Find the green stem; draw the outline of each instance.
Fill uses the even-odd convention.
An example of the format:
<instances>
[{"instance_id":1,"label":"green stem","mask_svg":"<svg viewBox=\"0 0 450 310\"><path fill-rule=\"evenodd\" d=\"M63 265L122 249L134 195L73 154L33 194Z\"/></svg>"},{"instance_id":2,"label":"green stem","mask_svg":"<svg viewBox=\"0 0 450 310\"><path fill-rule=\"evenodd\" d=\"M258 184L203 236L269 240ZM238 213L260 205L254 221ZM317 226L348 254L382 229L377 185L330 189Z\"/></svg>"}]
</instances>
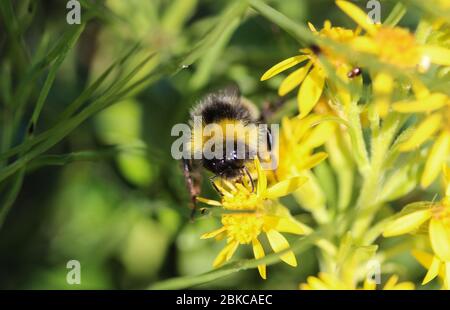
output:
<instances>
[{"instance_id":1,"label":"green stem","mask_svg":"<svg viewBox=\"0 0 450 310\"><path fill-rule=\"evenodd\" d=\"M262 1L258 0L250 0L250 6L260 14L270 20L274 23L279 26L287 32L304 45L308 45L308 43L315 40L315 36L311 33L307 27L298 24L291 20L281 13L266 4Z\"/></svg>"},{"instance_id":2,"label":"green stem","mask_svg":"<svg viewBox=\"0 0 450 310\"><path fill-rule=\"evenodd\" d=\"M354 142L355 151L354 155L358 168L360 172L363 176L367 174L370 165L367 151L366 146L364 139L362 127L360 117L360 113L359 108L356 102L352 102L349 106L347 112L348 121L350 125L348 129L349 129L353 138L352 142Z\"/></svg>"},{"instance_id":3,"label":"green stem","mask_svg":"<svg viewBox=\"0 0 450 310\"><path fill-rule=\"evenodd\" d=\"M397 131L402 123L403 118L398 113L391 113L384 121L381 129L378 134L373 135L371 140L372 142L370 166L368 172L364 177L364 180L362 188L356 204L356 208L359 213L352 229L353 235L357 240L361 238L370 224L375 214L378 210L381 204L378 198L384 173L383 169L387 154Z\"/></svg>"},{"instance_id":4,"label":"green stem","mask_svg":"<svg viewBox=\"0 0 450 310\"><path fill-rule=\"evenodd\" d=\"M295 253L298 254L308 249L314 242L320 238L319 232L316 232L301 238L297 241L289 248L283 251L277 253L273 253L260 259L243 260L229 263L217 269L198 275L173 278L156 283L148 287L149 289L160 290L168 290L188 288L216 280L237 272L244 270L257 268L258 265L264 264L269 265L274 264L280 261L280 256L291 250Z\"/></svg>"},{"instance_id":5,"label":"green stem","mask_svg":"<svg viewBox=\"0 0 450 310\"><path fill-rule=\"evenodd\" d=\"M24 178L25 173L25 169L23 167L12 179L11 183L11 187L9 191L6 195L6 199L1 203L3 203L0 210L0 229L1 229L8 214L18 195L22 186Z\"/></svg>"}]
</instances>

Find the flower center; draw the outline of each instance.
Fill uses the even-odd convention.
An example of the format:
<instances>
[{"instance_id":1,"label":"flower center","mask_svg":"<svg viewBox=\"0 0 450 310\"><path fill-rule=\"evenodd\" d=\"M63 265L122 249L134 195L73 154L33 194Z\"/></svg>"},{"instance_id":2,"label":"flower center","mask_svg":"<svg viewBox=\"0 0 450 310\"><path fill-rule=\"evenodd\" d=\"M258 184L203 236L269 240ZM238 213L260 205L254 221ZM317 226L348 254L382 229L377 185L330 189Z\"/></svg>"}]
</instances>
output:
<instances>
[{"instance_id":1,"label":"flower center","mask_svg":"<svg viewBox=\"0 0 450 310\"><path fill-rule=\"evenodd\" d=\"M331 27L330 25L326 25L323 29L319 31L319 35L340 43L346 43L351 41L355 36L354 31L340 27ZM331 49L325 47L321 47L320 52L324 54L331 63L336 67L347 64L345 57L339 55ZM310 57L311 61L315 64L321 66L317 56L313 52Z\"/></svg>"},{"instance_id":2,"label":"flower center","mask_svg":"<svg viewBox=\"0 0 450 310\"><path fill-rule=\"evenodd\" d=\"M346 43L353 39L355 36L354 32L352 30L343 28L341 27L332 27L330 28L324 28L319 32L320 34L333 40L340 43Z\"/></svg>"},{"instance_id":3,"label":"flower center","mask_svg":"<svg viewBox=\"0 0 450 310\"><path fill-rule=\"evenodd\" d=\"M222 218L222 224L226 227L227 237L232 240L237 241L241 244L249 244L254 239L261 233L264 222L263 217L256 213L254 214L242 214L224 215Z\"/></svg>"},{"instance_id":4,"label":"flower center","mask_svg":"<svg viewBox=\"0 0 450 310\"><path fill-rule=\"evenodd\" d=\"M222 198L222 204L224 209L231 210L250 210L254 211L254 210L258 209L261 202L261 200L256 193L257 192L253 192L245 186L240 183L236 183L231 187L231 191L225 194Z\"/></svg>"},{"instance_id":5,"label":"flower center","mask_svg":"<svg viewBox=\"0 0 450 310\"><path fill-rule=\"evenodd\" d=\"M450 201L444 198L441 203L436 206L432 208L432 215L435 220L442 221L447 225L450 225Z\"/></svg>"},{"instance_id":6,"label":"flower center","mask_svg":"<svg viewBox=\"0 0 450 310\"><path fill-rule=\"evenodd\" d=\"M407 29L398 28L380 27L374 39L379 47L381 60L402 67L414 67L420 62L420 55L417 44L413 35Z\"/></svg>"}]
</instances>

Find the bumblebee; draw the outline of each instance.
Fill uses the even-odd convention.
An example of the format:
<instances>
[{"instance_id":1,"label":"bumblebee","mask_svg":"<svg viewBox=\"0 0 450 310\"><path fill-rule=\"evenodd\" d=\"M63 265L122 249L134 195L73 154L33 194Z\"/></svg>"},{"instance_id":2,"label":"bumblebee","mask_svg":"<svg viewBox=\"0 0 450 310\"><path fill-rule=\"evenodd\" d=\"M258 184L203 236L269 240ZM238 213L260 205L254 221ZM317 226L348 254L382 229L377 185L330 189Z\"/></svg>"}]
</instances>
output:
<instances>
[{"instance_id":1,"label":"bumblebee","mask_svg":"<svg viewBox=\"0 0 450 310\"><path fill-rule=\"evenodd\" d=\"M202 168L212 173L210 180L213 187L220 193L214 182L216 178L224 179L242 183L244 179L249 180L253 190L254 188L254 173L253 160L256 156L261 157L261 149L266 157L272 146L272 136L267 126L259 126L264 120L256 107L249 101L241 97L239 91L236 87L230 87L214 93L208 94L194 106L190 113L190 123L192 138L189 144L189 149L190 158L183 158L183 169L186 182L192 201L193 213L196 208L196 197L200 194L201 172ZM204 151L210 143L210 150L214 157ZM203 135L208 130L210 139L205 139Z\"/></svg>"}]
</instances>

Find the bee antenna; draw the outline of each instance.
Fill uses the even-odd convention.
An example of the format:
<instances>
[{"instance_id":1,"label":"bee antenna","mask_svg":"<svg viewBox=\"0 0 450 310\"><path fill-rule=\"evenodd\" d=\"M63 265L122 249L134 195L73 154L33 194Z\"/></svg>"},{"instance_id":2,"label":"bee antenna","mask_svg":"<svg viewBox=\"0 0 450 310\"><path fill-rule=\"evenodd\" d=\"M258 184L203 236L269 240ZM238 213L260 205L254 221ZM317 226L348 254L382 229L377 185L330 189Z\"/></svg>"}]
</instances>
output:
<instances>
[{"instance_id":1,"label":"bee antenna","mask_svg":"<svg viewBox=\"0 0 450 310\"><path fill-rule=\"evenodd\" d=\"M192 209L190 216L190 222L192 222L192 224L195 220L196 209L198 208L195 207L193 208Z\"/></svg>"},{"instance_id":2,"label":"bee antenna","mask_svg":"<svg viewBox=\"0 0 450 310\"><path fill-rule=\"evenodd\" d=\"M216 178L221 177L221 174L217 175L215 175L211 176L209 180L210 180L211 184L215 190L219 193L220 196L223 196L223 194L219 189L215 183L216 182L214 182Z\"/></svg>"},{"instance_id":3,"label":"bee antenna","mask_svg":"<svg viewBox=\"0 0 450 310\"><path fill-rule=\"evenodd\" d=\"M249 178L252 188L252 193L254 192L255 188L253 179L249 171L245 165L243 168L243 170L244 170L246 174Z\"/></svg>"}]
</instances>

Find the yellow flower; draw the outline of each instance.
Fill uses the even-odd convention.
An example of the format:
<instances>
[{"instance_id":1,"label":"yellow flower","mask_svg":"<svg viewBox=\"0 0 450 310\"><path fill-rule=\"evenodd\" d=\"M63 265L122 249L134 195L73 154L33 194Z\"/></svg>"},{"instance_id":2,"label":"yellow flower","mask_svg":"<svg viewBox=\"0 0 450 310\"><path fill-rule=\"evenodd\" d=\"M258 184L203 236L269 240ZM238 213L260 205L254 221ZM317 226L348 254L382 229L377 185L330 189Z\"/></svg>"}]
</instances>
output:
<instances>
[{"instance_id":1,"label":"yellow flower","mask_svg":"<svg viewBox=\"0 0 450 310\"><path fill-rule=\"evenodd\" d=\"M276 176L278 180L282 180L288 178L299 175L304 171L311 169L322 161L327 158L327 153L323 152L319 152L313 153L314 150L324 145L331 137L335 129L336 124L330 121L320 122L328 116L327 115L311 114L301 120L299 117L290 118L286 117L282 118L281 127L280 140L278 145L279 149L278 151L280 160L276 171Z\"/></svg>"},{"instance_id":2,"label":"yellow flower","mask_svg":"<svg viewBox=\"0 0 450 310\"><path fill-rule=\"evenodd\" d=\"M321 147L332 137L336 124L330 121L325 121L321 122L327 115L311 114L301 120L298 116L290 118L286 117L282 118L279 142L274 146L278 148L275 154L278 154L278 165L276 170L268 174L268 177L271 182L282 181L297 176L303 176L308 178L308 182L301 187L293 194L295 199L302 207L302 208L314 213L315 216L320 218L325 221L327 217L326 208L326 199L324 193L311 169L327 158L328 154L322 151L314 152L317 148Z\"/></svg>"},{"instance_id":3,"label":"yellow flower","mask_svg":"<svg viewBox=\"0 0 450 310\"><path fill-rule=\"evenodd\" d=\"M366 31L365 35L358 36L353 39L350 44L356 50L377 56L380 61L393 65L403 70L413 70L417 69L421 72L426 71L431 63L446 66L450 66L450 49L438 45L428 44L420 44L408 29L397 27L391 27L372 23L366 13L354 4L347 1L339 0L336 2L337 6L358 24L362 28ZM373 79L373 90L375 98L375 103L378 114L382 117L386 116L389 111L389 103L391 95L394 89L394 81L392 76L389 72L381 71L376 73Z\"/></svg>"},{"instance_id":4,"label":"yellow flower","mask_svg":"<svg viewBox=\"0 0 450 310\"><path fill-rule=\"evenodd\" d=\"M338 75L345 80L348 79L347 75L351 68L344 58L332 52L329 48L324 47L313 46L309 48L300 49L301 54L286 59L275 65L265 72L261 78L261 81L267 80L280 73L300 63L305 62L305 64L288 75L280 85L278 92L282 97L300 85L297 98L300 114L300 119L306 117L313 109L322 95L327 75L324 67L319 60L319 54L324 55L336 69ZM345 43L351 41L356 35L354 31L338 27L332 27L330 21L325 21L323 30L317 31L311 23L308 24L312 32L319 36L326 37L341 43Z\"/></svg>"},{"instance_id":5,"label":"yellow flower","mask_svg":"<svg viewBox=\"0 0 450 310\"><path fill-rule=\"evenodd\" d=\"M333 274L321 272L317 277L311 276L307 278L307 283L300 284L300 289L305 290L372 290L376 290L376 282L372 280L368 279L364 280L363 287L358 287L351 283L347 283L339 278ZM385 284L382 289L385 290L413 290L415 287L412 282L398 282L398 276L392 275Z\"/></svg>"},{"instance_id":6,"label":"yellow flower","mask_svg":"<svg viewBox=\"0 0 450 310\"><path fill-rule=\"evenodd\" d=\"M442 279L444 284L443 289L450 289L449 283L450 285L450 262L441 261L437 256L421 251L415 250L412 253L414 257L418 260L421 265L428 269L428 271L422 282L422 286L426 284L438 276Z\"/></svg>"},{"instance_id":7,"label":"yellow flower","mask_svg":"<svg viewBox=\"0 0 450 310\"><path fill-rule=\"evenodd\" d=\"M425 117L414 129L411 135L404 143L400 145L400 150L404 152L418 148L430 138L434 138L434 142L427 156L424 171L421 178L421 184L424 188L429 186L439 175L442 166L446 163L450 156L450 97L441 93L430 93L426 90L423 90L415 96L419 97L413 100L409 100L393 103L393 110L402 113L424 113Z\"/></svg>"},{"instance_id":8,"label":"yellow flower","mask_svg":"<svg viewBox=\"0 0 450 310\"><path fill-rule=\"evenodd\" d=\"M366 35L357 37L351 41L353 47L360 51L370 53L378 56L381 61L403 68L414 68L426 63L432 63L446 66L450 66L450 50L440 46L425 44L419 44L412 33L407 29L382 25L376 25L372 23L366 13L354 4L343 0L336 1L337 6L358 24L362 28L366 31Z\"/></svg>"},{"instance_id":9,"label":"yellow flower","mask_svg":"<svg viewBox=\"0 0 450 310\"><path fill-rule=\"evenodd\" d=\"M437 6L440 6L441 9L450 9L450 1L448 0L436 0L434 1Z\"/></svg>"},{"instance_id":10,"label":"yellow flower","mask_svg":"<svg viewBox=\"0 0 450 310\"><path fill-rule=\"evenodd\" d=\"M236 212L232 213L223 213L222 218L222 227L215 231L204 234L201 239L214 238L218 240L226 238L227 244L214 261L213 266L217 268L232 257L239 245L252 244L254 255L256 259L264 257L264 250L259 240L260 234L265 233L270 245L275 252L282 252L289 248L289 243L280 232L285 232L299 235L309 233L309 228L294 219L287 209L274 200L278 198L289 194L299 188L307 179L303 177L295 177L277 183L267 188L267 178L258 160L255 159L254 164L256 168L258 178L255 192L249 184L234 183L224 180L222 185L216 184L222 196L221 201L217 201L198 197L198 200L207 204L218 207L223 207L225 211ZM280 256L281 260L292 266L297 266L297 261L293 252L289 250ZM262 278L266 280L266 264L262 264L257 267Z\"/></svg>"},{"instance_id":11,"label":"yellow flower","mask_svg":"<svg viewBox=\"0 0 450 310\"><path fill-rule=\"evenodd\" d=\"M391 222L385 229L383 235L386 237L396 236L417 231L423 225L427 225L429 238L431 246L436 258L430 268L430 274L426 278L427 282L436 276L442 261L445 265L450 264L450 170L447 166L444 170L445 180L445 196L440 202L430 202L414 203L405 207L398 217Z\"/></svg>"}]
</instances>

